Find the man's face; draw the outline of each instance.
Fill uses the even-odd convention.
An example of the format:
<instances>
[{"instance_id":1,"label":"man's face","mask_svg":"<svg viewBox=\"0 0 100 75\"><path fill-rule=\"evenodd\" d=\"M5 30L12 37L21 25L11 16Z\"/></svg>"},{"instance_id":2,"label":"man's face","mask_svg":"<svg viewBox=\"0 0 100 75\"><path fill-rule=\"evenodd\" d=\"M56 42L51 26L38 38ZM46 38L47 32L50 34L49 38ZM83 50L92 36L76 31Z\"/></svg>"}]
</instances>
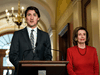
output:
<instances>
[{"instance_id":1,"label":"man's face","mask_svg":"<svg viewBox=\"0 0 100 75\"><path fill-rule=\"evenodd\" d=\"M28 26L32 28L35 28L37 25L39 18L37 14L34 10L28 10L26 17L26 21Z\"/></svg>"}]
</instances>

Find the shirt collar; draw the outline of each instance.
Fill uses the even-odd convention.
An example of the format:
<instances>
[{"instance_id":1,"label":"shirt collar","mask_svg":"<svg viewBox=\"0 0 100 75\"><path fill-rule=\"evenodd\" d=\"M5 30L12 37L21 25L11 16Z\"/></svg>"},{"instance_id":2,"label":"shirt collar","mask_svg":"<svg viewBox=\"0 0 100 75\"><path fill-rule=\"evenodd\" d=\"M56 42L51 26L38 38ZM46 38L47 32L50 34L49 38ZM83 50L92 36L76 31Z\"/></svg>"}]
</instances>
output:
<instances>
[{"instance_id":1,"label":"shirt collar","mask_svg":"<svg viewBox=\"0 0 100 75\"><path fill-rule=\"evenodd\" d=\"M28 26L27 27L28 32L31 32L32 28ZM33 29L35 33L36 32L37 33L37 27Z\"/></svg>"}]
</instances>

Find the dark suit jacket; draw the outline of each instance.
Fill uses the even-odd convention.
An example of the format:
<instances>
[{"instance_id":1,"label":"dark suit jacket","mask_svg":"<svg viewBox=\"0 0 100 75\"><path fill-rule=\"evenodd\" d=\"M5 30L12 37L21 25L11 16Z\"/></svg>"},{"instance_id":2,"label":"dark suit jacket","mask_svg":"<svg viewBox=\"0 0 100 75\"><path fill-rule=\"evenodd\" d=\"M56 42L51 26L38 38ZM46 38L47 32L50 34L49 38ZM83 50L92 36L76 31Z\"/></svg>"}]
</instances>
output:
<instances>
[{"instance_id":1,"label":"dark suit jacket","mask_svg":"<svg viewBox=\"0 0 100 75\"><path fill-rule=\"evenodd\" d=\"M10 49L9 58L11 62L15 67L15 72L17 70L18 64L19 61L23 60L23 58L26 60L51 60L52 59L51 50L51 46L50 39L48 33L42 31L38 29L37 30L37 40L36 44L35 53L33 53L30 39L29 38L27 28L25 27L24 29L14 32L14 34L12 40ZM24 58L23 56L24 54Z\"/></svg>"}]
</instances>

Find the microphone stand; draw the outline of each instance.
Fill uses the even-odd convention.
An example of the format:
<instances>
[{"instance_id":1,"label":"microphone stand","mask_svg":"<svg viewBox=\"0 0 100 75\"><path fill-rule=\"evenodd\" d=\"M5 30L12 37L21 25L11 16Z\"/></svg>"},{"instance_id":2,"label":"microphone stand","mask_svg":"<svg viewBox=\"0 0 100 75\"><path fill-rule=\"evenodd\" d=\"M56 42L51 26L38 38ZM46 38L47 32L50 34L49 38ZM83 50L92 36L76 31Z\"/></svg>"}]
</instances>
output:
<instances>
[{"instance_id":1,"label":"microphone stand","mask_svg":"<svg viewBox=\"0 0 100 75\"><path fill-rule=\"evenodd\" d=\"M52 50L61 52L62 56L62 62L64 60L62 51L54 49L51 49ZM43 44L46 48L50 49L49 47L48 47L44 44Z\"/></svg>"}]
</instances>

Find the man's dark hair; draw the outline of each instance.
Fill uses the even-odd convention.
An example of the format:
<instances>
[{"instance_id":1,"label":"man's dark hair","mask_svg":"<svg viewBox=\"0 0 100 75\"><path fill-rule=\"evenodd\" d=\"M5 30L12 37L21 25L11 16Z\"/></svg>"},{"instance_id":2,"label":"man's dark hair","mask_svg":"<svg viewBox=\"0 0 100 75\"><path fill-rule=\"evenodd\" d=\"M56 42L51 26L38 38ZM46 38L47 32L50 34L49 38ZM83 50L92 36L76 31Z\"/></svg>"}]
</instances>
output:
<instances>
[{"instance_id":1,"label":"man's dark hair","mask_svg":"<svg viewBox=\"0 0 100 75\"><path fill-rule=\"evenodd\" d=\"M33 7L35 6L31 6L27 7L27 8L25 12L25 17L26 17L28 10L34 10L37 14L40 19L40 13L38 9L39 8Z\"/></svg>"}]
</instances>

